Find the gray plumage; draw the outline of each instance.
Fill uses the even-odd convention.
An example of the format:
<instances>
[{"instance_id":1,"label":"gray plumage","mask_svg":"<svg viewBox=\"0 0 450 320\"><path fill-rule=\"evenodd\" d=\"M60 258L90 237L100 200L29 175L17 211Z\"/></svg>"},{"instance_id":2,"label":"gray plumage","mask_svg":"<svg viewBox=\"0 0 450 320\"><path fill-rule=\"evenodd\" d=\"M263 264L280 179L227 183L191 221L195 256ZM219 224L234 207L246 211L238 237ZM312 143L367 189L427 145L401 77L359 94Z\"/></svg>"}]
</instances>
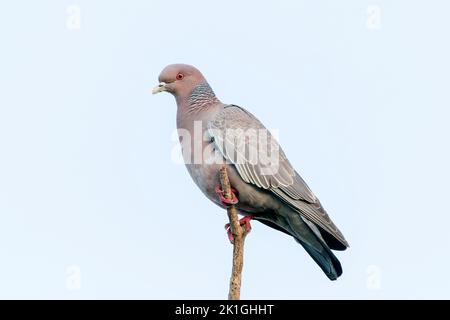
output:
<instances>
[{"instance_id":1,"label":"gray plumage","mask_svg":"<svg viewBox=\"0 0 450 320\"><path fill-rule=\"evenodd\" d=\"M179 64L166 67L161 73L159 79L162 84L154 89L154 93L166 90L175 96L177 103L177 126L180 133L186 129L194 138L194 128L200 128L202 135L195 135L203 141L184 140L180 134L180 141L183 150L194 150L201 145L202 161L198 162L192 152L182 152L189 173L202 192L212 201L220 206L224 207L214 190L219 183L218 172L221 165L220 160L226 161L231 185L237 190L239 201L237 207L241 215L253 215L253 219L292 236L300 243L330 279L334 280L342 274L341 265L330 249L344 250L349 246L343 235L331 220L324 208L305 182L292 166L278 143L258 119L242 107L224 104L219 101L201 73L192 66ZM267 132L265 140L258 140L260 131ZM246 136L239 133L245 132Z\"/></svg>"}]
</instances>

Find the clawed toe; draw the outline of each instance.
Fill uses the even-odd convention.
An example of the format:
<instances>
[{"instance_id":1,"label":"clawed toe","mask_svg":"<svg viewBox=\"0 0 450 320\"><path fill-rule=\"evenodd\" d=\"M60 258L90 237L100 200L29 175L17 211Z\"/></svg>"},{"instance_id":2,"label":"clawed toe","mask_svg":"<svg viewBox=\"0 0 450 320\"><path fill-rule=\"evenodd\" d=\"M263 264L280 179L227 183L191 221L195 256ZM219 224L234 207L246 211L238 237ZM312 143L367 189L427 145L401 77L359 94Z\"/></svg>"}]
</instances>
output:
<instances>
[{"instance_id":1,"label":"clawed toe","mask_svg":"<svg viewBox=\"0 0 450 320\"><path fill-rule=\"evenodd\" d=\"M246 225L245 226L245 232L246 234L250 233L251 229L251 226L250 221L252 220L253 216L251 215L247 215L240 219L239 222L240 226ZM225 224L225 228L227 231L228 238L232 244L234 242L234 238L232 233L231 230L230 223Z\"/></svg>"},{"instance_id":2,"label":"clawed toe","mask_svg":"<svg viewBox=\"0 0 450 320\"><path fill-rule=\"evenodd\" d=\"M218 196L219 196L221 203L225 205L225 206L229 206L237 204L239 202L237 197L236 195L237 191L233 188L231 188L231 198L228 199L223 196L223 191L220 186L216 186L215 191Z\"/></svg>"}]
</instances>

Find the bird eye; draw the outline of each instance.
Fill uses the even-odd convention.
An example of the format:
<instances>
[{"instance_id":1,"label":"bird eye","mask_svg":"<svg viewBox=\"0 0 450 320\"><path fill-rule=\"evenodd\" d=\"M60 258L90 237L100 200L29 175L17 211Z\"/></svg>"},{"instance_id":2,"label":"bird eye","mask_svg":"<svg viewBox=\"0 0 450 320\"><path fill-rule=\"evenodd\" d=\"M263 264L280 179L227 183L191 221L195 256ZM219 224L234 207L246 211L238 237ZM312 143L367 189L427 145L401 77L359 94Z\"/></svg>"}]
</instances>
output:
<instances>
[{"instance_id":1,"label":"bird eye","mask_svg":"<svg viewBox=\"0 0 450 320\"><path fill-rule=\"evenodd\" d=\"M178 73L176 77L177 80L182 80L184 77L185 76L181 73Z\"/></svg>"}]
</instances>

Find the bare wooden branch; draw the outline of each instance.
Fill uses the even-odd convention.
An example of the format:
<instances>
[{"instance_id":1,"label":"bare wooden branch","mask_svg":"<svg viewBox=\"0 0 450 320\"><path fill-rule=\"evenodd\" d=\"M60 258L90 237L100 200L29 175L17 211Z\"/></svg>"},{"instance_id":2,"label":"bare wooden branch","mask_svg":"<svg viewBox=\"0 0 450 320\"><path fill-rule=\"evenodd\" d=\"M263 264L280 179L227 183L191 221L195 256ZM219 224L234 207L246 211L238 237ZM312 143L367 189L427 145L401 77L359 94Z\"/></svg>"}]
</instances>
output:
<instances>
[{"instance_id":1,"label":"bare wooden branch","mask_svg":"<svg viewBox=\"0 0 450 320\"><path fill-rule=\"evenodd\" d=\"M231 274L228 300L240 300L240 293L244 254L244 245L246 234L245 228L241 227L239 221L236 206L232 204L227 210L230 223L231 232L233 236L233 253L232 274ZM224 165L220 170L220 180L224 198L231 199L232 197L230 182L228 178L227 169Z\"/></svg>"}]
</instances>

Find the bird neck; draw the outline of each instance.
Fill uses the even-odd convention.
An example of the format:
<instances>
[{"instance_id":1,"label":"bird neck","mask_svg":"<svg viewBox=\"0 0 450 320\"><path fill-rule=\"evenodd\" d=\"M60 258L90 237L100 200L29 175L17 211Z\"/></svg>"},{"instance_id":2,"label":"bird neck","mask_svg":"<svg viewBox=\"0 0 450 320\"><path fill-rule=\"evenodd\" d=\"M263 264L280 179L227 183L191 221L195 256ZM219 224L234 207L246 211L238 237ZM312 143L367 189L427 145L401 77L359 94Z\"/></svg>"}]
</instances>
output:
<instances>
[{"instance_id":1,"label":"bird neck","mask_svg":"<svg viewBox=\"0 0 450 320\"><path fill-rule=\"evenodd\" d=\"M194 112L194 111L203 109L213 105L217 104L219 101L212 89L208 83L204 82L196 86L192 91L188 97L187 106L189 111Z\"/></svg>"},{"instance_id":2,"label":"bird neck","mask_svg":"<svg viewBox=\"0 0 450 320\"><path fill-rule=\"evenodd\" d=\"M222 104L216 96L210 86L205 82L194 87L194 88L188 95L184 96L178 95L176 96L178 108L177 109L177 127L189 129L195 121L203 121L219 110Z\"/></svg>"}]
</instances>

